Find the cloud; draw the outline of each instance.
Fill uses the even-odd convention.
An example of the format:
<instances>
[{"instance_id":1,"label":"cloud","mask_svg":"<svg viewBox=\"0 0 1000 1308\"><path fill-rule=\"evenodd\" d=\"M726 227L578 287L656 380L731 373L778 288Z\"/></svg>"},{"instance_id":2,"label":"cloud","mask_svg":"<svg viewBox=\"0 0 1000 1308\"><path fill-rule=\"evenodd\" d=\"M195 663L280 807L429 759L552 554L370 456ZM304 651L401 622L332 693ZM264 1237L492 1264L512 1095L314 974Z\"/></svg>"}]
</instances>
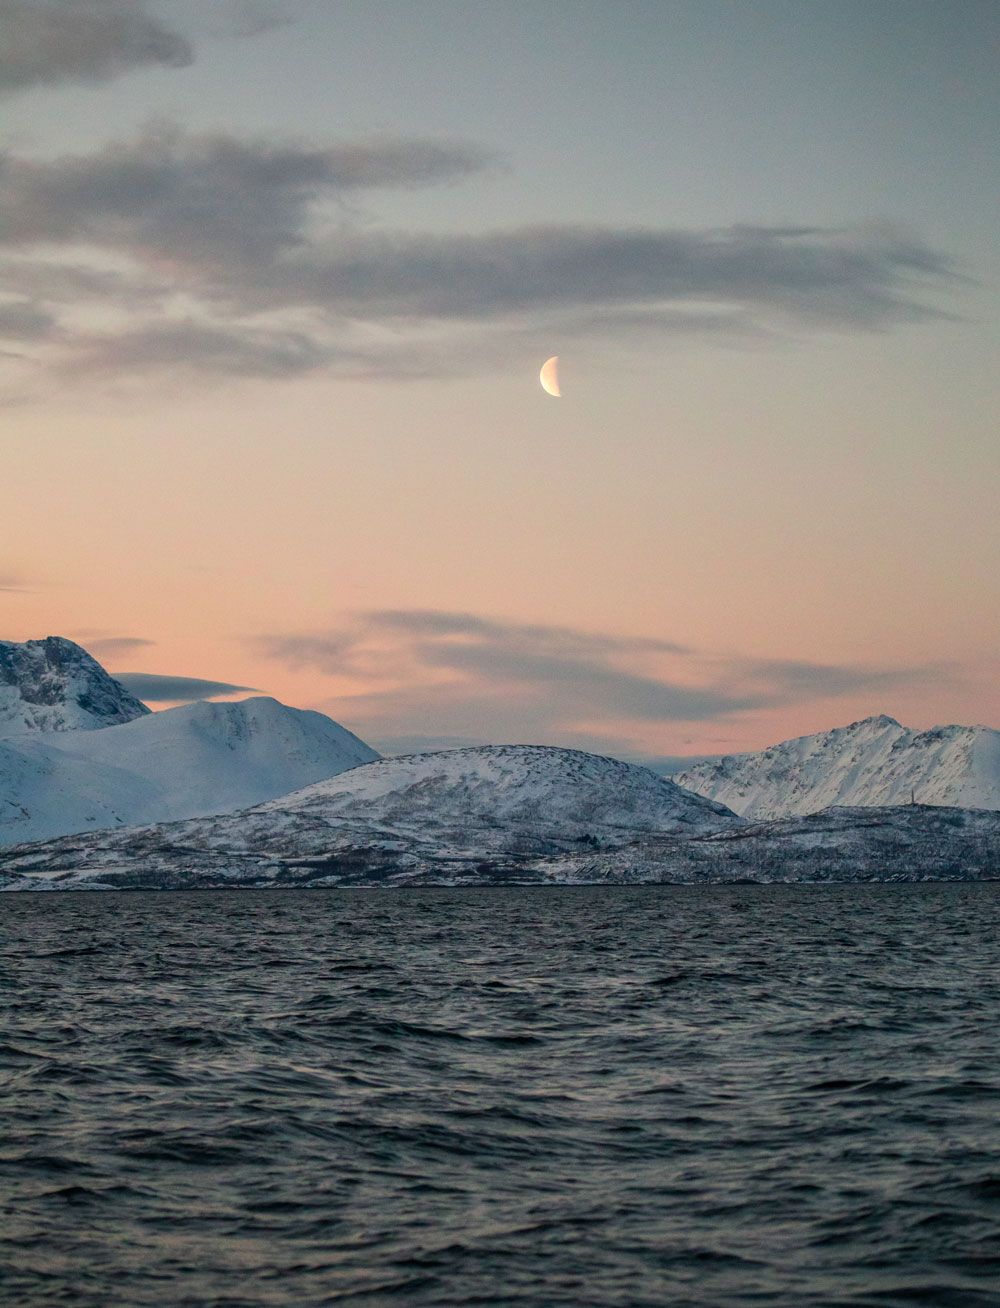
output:
<instances>
[{"instance_id":1,"label":"cloud","mask_svg":"<svg viewBox=\"0 0 1000 1308\"><path fill-rule=\"evenodd\" d=\"M86 649L93 656L100 659L113 658L131 653L139 649L153 646L155 642L148 639L133 637L97 636L86 641Z\"/></svg>"},{"instance_id":2,"label":"cloud","mask_svg":"<svg viewBox=\"0 0 1000 1308\"><path fill-rule=\"evenodd\" d=\"M34 361L56 373L143 374L287 377L319 371L348 376L420 376L482 371L542 336L623 338L641 334L757 338L804 330L874 331L945 314L927 296L960 282L947 257L897 230L736 226L704 230L638 229L561 224L472 233L399 232L359 218L357 203L374 194L439 185L476 176L495 163L489 153L469 143L387 137L340 143L258 140L221 133L199 135L164 123L92 153L49 160L0 155L0 294L23 329L38 336Z\"/></svg>"},{"instance_id":3,"label":"cloud","mask_svg":"<svg viewBox=\"0 0 1000 1308\"><path fill-rule=\"evenodd\" d=\"M334 200L372 189L424 187L466 175L485 166L487 153L469 144L389 138L326 146L244 139L227 134L192 134L166 124L150 126L133 141L109 145L92 154L43 161L6 155L0 159L0 195L5 210L0 245L16 248L82 243L135 257L150 265L168 259L171 278L179 276L209 292L239 294L242 281L250 287L282 280L281 255L310 246L311 207L319 200Z\"/></svg>"},{"instance_id":4,"label":"cloud","mask_svg":"<svg viewBox=\"0 0 1000 1308\"><path fill-rule=\"evenodd\" d=\"M252 692L254 688L198 678L139 673L113 673L114 678L139 699L145 702L194 701L242 692Z\"/></svg>"},{"instance_id":5,"label":"cloud","mask_svg":"<svg viewBox=\"0 0 1000 1308\"><path fill-rule=\"evenodd\" d=\"M398 736L382 736L380 744L380 752L387 755L394 755L432 752L436 752L447 749L472 747L492 743L480 737L409 734Z\"/></svg>"},{"instance_id":6,"label":"cloud","mask_svg":"<svg viewBox=\"0 0 1000 1308\"><path fill-rule=\"evenodd\" d=\"M909 685L925 684L929 678L950 679L956 674L953 666L945 663L893 669L854 666L815 664L793 661L772 660L768 661L746 660L741 663L743 677L748 681L771 685L780 693L793 698L806 697L826 698L871 691L899 689Z\"/></svg>"},{"instance_id":7,"label":"cloud","mask_svg":"<svg viewBox=\"0 0 1000 1308\"><path fill-rule=\"evenodd\" d=\"M9 573L0 573L0 592L9 593L24 593L29 591L29 587L25 585L22 579Z\"/></svg>"},{"instance_id":8,"label":"cloud","mask_svg":"<svg viewBox=\"0 0 1000 1308\"><path fill-rule=\"evenodd\" d=\"M216 35L232 37L254 37L278 27L286 26L295 23L301 0L284 0L283 4L274 0L221 0L217 0L212 16Z\"/></svg>"},{"instance_id":9,"label":"cloud","mask_svg":"<svg viewBox=\"0 0 1000 1308\"><path fill-rule=\"evenodd\" d=\"M181 67L192 62L193 52L185 37L151 14L142 0L0 0L0 93L21 90L34 85L76 81L102 82L143 66Z\"/></svg>"},{"instance_id":10,"label":"cloud","mask_svg":"<svg viewBox=\"0 0 1000 1308\"><path fill-rule=\"evenodd\" d=\"M225 329L184 322L169 324L157 324L114 337L80 336L76 355L66 370L85 374L143 372L166 368L200 373L275 378L298 375L316 368L333 357L320 344L302 332L243 329Z\"/></svg>"},{"instance_id":11,"label":"cloud","mask_svg":"<svg viewBox=\"0 0 1000 1308\"><path fill-rule=\"evenodd\" d=\"M326 709L387 749L391 743L452 741L561 743L630 754L627 739L630 725L714 722L805 701L893 689L947 677L947 669L920 667L887 668L724 657L655 638L621 637L558 626L519 623L467 613L430 610L383 610L358 615L333 632L262 637L257 643L263 653L286 664L360 682L369 688L328 701Z\"/></svg>"},{"instance_id":12,"label":"cloud","mask_svg":"<svg viewBox=\"0 0 1000 1308\"><path fill-rule=\"evenodd\" d=\"M594 306L623 310L631 326L640 324L639 307L672 304L676 310L712 304L718 314L733 310L766 309L830 324L875 326L922 318L934 312L912 300L910 282L915 277L941 277L949 271L945 258L904 238L811 229L793 230L736 227L698 231L617 230L564 224L469 236L437 236L363 233L310 247L282 271L285 285L275 284L272 294L289 294L302 278L317 298L329 296L341 307L383 315L413 315L435 319L491 319L510 314L551 312L588 315ZM693 315L702 326L707 318L703 310Z\"/></svg>"},{"instance_id":13,"label":"cloud","mask_svg":"<svg viewBox=\"0 0 1000 1308\"><path fill-rule=\"evenodd\" d=\"M636 750L632 742L624 738L594 733L564 731L559 734L559 744L563 747L601 753L646 767L659 774L668 776L707 761L715 761L724 756L717 754L673 755L651 754ZM410 734L397 736L383 735L379 737L378 748L386 756L428 752L490 744L490 740L482 736L453 736Z\"/></svg>"},{"instance_id":14,"label":"cloud","mask_svg":"<svg viewBox=\"0 0 1000 1308\"><path fill-rule=\"evenodd\" d=\"M0 302L0 339L30 341L43 339L52 333L55 322L54 315L25 300Z\"/></svg>"}]
</instances>

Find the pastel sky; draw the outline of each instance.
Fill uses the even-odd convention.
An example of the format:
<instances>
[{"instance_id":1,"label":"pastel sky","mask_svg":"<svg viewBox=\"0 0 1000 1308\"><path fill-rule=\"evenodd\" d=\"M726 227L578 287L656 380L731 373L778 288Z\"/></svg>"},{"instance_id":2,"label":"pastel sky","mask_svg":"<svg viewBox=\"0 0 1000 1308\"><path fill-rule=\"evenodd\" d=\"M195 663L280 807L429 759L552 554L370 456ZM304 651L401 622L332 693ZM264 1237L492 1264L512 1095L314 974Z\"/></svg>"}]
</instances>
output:
<instances>
[{"instance_id":1,"label":"pastel sky","mask_svg":"<svg viewBox=\"0 0 1000 1308\"><path fill-rule=\"evenodd\" d=\"M469 742L551 742L649 761L747 750L884 711L914 727L954 721L1000 726L1000 516L998 509L1000 6L990 0L125 0L0 0L0 636L18 641L57 633L78 640L157 709L188 698L258 692L328 713L386 752ZM563 399L544 394L537 371L559 354Z\"/></svg>"}]
</instances>

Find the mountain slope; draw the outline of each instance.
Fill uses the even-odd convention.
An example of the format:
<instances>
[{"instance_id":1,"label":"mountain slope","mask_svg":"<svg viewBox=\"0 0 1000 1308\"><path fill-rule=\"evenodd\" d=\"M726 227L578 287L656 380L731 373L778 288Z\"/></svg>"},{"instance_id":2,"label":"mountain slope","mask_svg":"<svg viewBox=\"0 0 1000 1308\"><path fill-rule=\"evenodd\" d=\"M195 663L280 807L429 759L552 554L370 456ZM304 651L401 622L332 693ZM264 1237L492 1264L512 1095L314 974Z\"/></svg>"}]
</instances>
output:
<instances>
[{"instance_id":1,"label":"mountain slope","mask_svg":"<svg viewBox=\"0 0 1000 1308\"><path fill-rule=\"evenodd\" d=\"M540 746L473 747L376 761L236 814L72 837L0 853L0 869L129 869L152 885L180 870L182 880L215 868L233 880L256 878L261 868L306 863L377 881L394 870L427 862L451 864L554 854L572 849L619 846L646 832L692 836L740 824L740 820L721 806L685 792L647 769L577 751Z\"/></svg>"},{"instance_id":2,"label":"mountain slope","mask_svg":"<svg viewBox=\"0 0 1000 1308\"><path fill-rule=\"evenodd\" d=\"M0 641L0 737L19 736L28 732L56 732L93 730L127 722L148 715L151 711L116 681L81 647L61 636L23 642Z\"/></svg>"},{"instance_id":3,"label":"mountain slope","mask_svg":"<svg viewBox=\"0 0 1000 1308\"><path fill-rule=\"evenodd\" d=\"M26 840L40 840L72 831L81 831L124 825L131 813L141 810L149 799L149 788L125 770L67 756L41 739L31 738L0 740L0 845ZM79 734L90 736L102 733L87 731Z\"/></svg>"},{"instance_id":4,"label":"mountain slope","mask_svg":"<svg viewBox=\"0 0 1000 1308\"><path fill-rule=\"evenodd\" d=\"M357 737L322 714L291 708L268 698L255 698L236 703L194 702L102 730L66 731L57 735L25 734L6 740L0 754L0 843L18 843L129 824L161 822L241 809L380 757Z\"/></svg>"},{"instance_id":5,"label":"mountain slope","mask_svg":"<svg viewBox=\"0 0 1000 1308\"><path fill-rule=\"evenodd\" d=\"M996 880L1000 872L1000 813L977 809L911 804L897 807L833 807L817 813L752 824L684 841L669 837L648 837L602 856L583 855L538 861L530 867L545 879L579 882L646 882L684 884L737 882L778 883L881 882L932 880Z\"/></svg>"},{"instance_id":6,"label":"mountain slope","mask_svg":"<svg viewBox=\"0 0 1000 1308\"><path fill-rule=\"evenodd\" d=\"M787 741L759 753L732 756L701 764L671 777L677 784L722 803L743 816L754 820L818 812L832 806L881 806L917 803L1000 810L1000 732L985 727L945 726L923 731L907 729L891 718L880 715L831 731Z\"/></svg>"}]
</instances>

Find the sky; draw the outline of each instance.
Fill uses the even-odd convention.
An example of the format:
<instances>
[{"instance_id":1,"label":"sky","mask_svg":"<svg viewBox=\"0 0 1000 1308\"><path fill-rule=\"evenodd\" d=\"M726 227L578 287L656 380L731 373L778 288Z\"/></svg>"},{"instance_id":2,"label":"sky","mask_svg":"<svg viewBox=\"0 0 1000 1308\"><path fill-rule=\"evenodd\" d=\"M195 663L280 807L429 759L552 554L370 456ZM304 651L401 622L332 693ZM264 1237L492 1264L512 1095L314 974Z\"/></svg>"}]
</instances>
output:
<instances>
[{"instance_id":1,"label":"sky","mask_svg":"<svg viewBox=\"0 0 1000 1308\"><path fill-rule=\"evenodd\" d=\"M328 713L385 753L475 743L543 743L590 749L668 769L677 758L741 752L883 712L917 728L952 721L1000 726L998 459L1000 8L993 0L208 0L0 0L0 637L17 641L59 634L78 641L156 710L194 698L260 693ZM562 398L544 393L537 372L558 354Z\"/></svg>"}]
</instances>

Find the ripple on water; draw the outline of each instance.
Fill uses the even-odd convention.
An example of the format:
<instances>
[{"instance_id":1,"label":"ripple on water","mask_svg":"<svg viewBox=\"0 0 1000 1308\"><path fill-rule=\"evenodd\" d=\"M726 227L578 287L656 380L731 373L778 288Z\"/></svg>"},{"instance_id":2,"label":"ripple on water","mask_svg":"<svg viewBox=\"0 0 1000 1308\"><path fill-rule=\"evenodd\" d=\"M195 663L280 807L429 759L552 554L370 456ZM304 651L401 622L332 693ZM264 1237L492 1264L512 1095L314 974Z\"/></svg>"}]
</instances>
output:
<instances>
[{"instance_id":1,"label":"ripple on water","mask_svg":"<svg viewBox=\"0 0 1000 1308\"><path fill-rule=\"evenodd\" d=\"M1000 886L496 888L476 891L10 895L0 1063L5 1078L5 1128L0 1139L0 1253L10 1308L308 1307L341 1303L599 1308L889 1308L906 1305L1000 1308L999 971L995 963Z\"/></svg>"}]
</instances>

